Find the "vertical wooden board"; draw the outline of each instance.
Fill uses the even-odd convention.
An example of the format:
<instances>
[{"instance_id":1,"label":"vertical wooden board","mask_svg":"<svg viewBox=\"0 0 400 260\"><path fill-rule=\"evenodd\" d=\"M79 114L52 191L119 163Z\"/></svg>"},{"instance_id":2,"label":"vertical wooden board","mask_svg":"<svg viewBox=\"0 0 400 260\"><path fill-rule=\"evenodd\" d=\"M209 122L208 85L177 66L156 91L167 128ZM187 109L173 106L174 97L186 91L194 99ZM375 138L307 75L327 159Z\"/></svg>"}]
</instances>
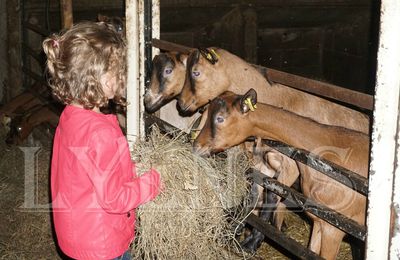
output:
<instances>
[{"instance_id":1,"label":"vertical wooden board","mask_svg":"<svg viewBox=\"0 0 400 260\"><path fill-rule=\"evenodd\" d=\"M62 28L71 28L73 24L73 13L72 4L72 0L60 0L60 4L62 20Z\"/></svg>"},{"instance_id":2,"label":"vertical wooden board","mask_svg":"<svg viewBox=\"0 0 400 260\"><path fill-rule=\"evenodd\" d=\"M0 103L3 99L4 95L4 90L5 84L3 84L7 79L8 68L7 53L7 16L6 1L0 1Z\"/></svg>"},{"instance_id":3,"label":"vertical wooden board","mask_svg":"<svg viewBox=\"0 0 400 260\"><path fill-rule=\"evenodd\" d=\"M7 24L8 46L8 83L4 93L6 102L17 95L22 92L23 88L22 68L21 57L21 30L21 25L20 21L21 17L21 13L19 10L19 4L17 0L7 1Z\"/></svg>"},{"instance_id":4,"label":"vertical wooden board","mask_svg":"<svg viewBox=\"0 0 400 260\"><path fill-rule=\"evenodd\" d=\"M127 100L128 104L127 109L127 138L131 148L140 134L140 110L139 97L140 93L139 76L139 44L138 5L136 0L126 0L126 26L127 48L127 63L128 67L127 74Z\"/></svg>"},{"instance_id":5,"label":"vertical wooden board","mask_svg":"<svg viewBox=\"0 0 400 260\"><path fill-rule=\"evenodd\" d=\"M257 21L257 13L253 8L249 8L243 12L244 22L244 59L249 62L255 64L257 64L258 49L257 46L258 43L257 38L257 28L258 30Z\"/></svg>"},{"instance_id":6,"label":"vertical wooden board","mask_svg":"<svg viewBox=\"0 0 400 260\"><path fill-rule=\"evenodd\" d=\"M400 21L400 2L396 0L389 0L381 2L381 23L378 56L377 79L375 94L374 121L373 126L370 171L369 181L368 212L367 221L368 233L366 255L367 259L373 260L378 259L388 259L389 252L390 230L390 218L393 192L393 179L398 163L399 158L395 156L396 148L396 137L399 132L398 126L399 110L400 80L400 35L397 31Z\"/></svg>"}]
</instances>

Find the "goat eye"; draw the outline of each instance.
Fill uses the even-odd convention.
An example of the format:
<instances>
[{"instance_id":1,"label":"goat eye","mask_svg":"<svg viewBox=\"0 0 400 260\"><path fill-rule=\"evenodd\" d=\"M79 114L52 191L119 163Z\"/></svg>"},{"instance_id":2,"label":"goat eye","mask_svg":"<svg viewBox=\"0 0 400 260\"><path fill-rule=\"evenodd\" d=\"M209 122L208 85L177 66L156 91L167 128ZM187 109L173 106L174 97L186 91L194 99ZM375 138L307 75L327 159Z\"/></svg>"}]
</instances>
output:
<instances>
[{"instance_id":1,"label":"goat eye","mask_svg":"<svg viewBox=\"0 0 400 260\"><path fill-rule=\"evenodd\" d=\"M217 123L223 123L224 122L224 118L221 116L217 116L215 120Z\"/></svg>"},{"instance_id":2,"label":"goat eye","mask_svg":"<svg viewBox=\"0 0 400 260\"><path fill-rule=\"evenodd\" d=\"M17 131L19 132L22 131L22 127L17 127Z\"/></svg>"},{"instance_id":3,"label":"goat eye","mask_svg":"<svg viewBox=\"0 0 400 260\"><path fill-rule=\"evenodd\" d=\"M200 76L200 72L198 71L192 71L192 75L195 77L196 77Z\"/></svg>"},{"instance_id":4,"label":"goat eye","mask_svg":"<svg viewBox=\"0 0 400 260\"><path fill-rule=\"evenodd\" d=\"M167 68L164 70L164 74L167 75L171 74L172 73L172 69L171 68Z\"/></svg>"}]
</instances>

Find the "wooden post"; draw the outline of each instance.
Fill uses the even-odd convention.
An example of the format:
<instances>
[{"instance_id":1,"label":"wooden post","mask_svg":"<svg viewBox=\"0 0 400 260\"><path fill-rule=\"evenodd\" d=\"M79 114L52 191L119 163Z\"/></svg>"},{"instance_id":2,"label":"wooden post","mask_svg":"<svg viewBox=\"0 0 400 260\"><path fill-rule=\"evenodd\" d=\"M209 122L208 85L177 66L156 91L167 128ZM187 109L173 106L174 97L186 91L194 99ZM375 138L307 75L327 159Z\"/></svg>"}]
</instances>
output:
<instances>
[{"instance_id":1,"label":"wooden post","mask_svg":"<svg viewBox=\"0 0 400 260\"><path fill-rule=\"evenodd\" d=\"M73 23L72 0L60 0L61 13L62 21L62 28L67 29L72 27Z\"/></svg>"},{"instance_id":2,"label":"wooden post","mask_svg":"<svg viewBox=\"0 0 400 260\"><path fill-rule=\"evenodd\" d=\"M243 12L244 24L244 58L247 62L255 64L257 64L257 15L256 11L252 8L249 8Z\"/></svg>"},{"instance_id":3,"label":"wooden post","mask_svg":"<svg viewBox=\"0 0 400 260\"><path fill-rule=\"evenodd\" d=\"M400 243L400 228L399 222L400 211L399 207L400 199L399 191L394 188L399 186L399 156L400 152L399 143L399 106L400 84L400 35L397 29L400 22L400 2L397 0L383 0L381 3L381 16L379 40L377 75L372 138L370 171L369 176L369 185L367 227L366 260L385 259L399 259ZM394 208L394 219L397 221L391 222L391 209Z\"/></svg>"},{"instance_id":4,"label":"wooden post","mask_svg":"<svg viewBox=\"0 0 400 260\"><path fill-rule=\"evenodd\" d=\"M19 1L14 0L14 1L6 1L7 17L7 29L8 39L7 43L8 57L8 79L7 84L4 90L4 101L8 102L12 98L19 94L23 91L22 63L21 44L21 21L20 23L21 15ZM4 87L1 83L0 87Z\"/></svg>"},{"instance_id":5,"label":"wooden post","mask_svg":"<svg viewBox=\"0 0 400 260\"><path fill-rule=\"evenodd\" d=\"M128 67L127 74L127 100L128 104L127 109L127 138L131 150L134 143L140 136L140 131L142 119L141 120L140 87L140 63L139 59L140 55L139 34L140 33L139 26L139 3L135 0L126 0L126 24L127 50L127 63Z\"/></svg>"}]
</instances>

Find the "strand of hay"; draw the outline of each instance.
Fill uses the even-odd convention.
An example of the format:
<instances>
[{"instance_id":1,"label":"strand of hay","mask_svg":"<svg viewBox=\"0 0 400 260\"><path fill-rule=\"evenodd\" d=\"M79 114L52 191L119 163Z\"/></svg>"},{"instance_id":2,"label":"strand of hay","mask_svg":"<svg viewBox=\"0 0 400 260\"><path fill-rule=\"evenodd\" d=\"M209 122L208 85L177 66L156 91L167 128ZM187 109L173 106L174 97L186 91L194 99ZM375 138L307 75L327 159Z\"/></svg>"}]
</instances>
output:
<instances>
[{"instance_id":1,"label":"strand of hay","mask_svg":"<svg viewBox=\"0 0 400 260\"><path fill-rule=\"evenodd\" d=\"M224 157L208 158L203 158L193 154L191 145L184 141L182 134L176 132L173 138L161 134L158 128L154 128L147 141L139 141L134 148L133 157L137 164L139 175L151 167L157 169L160 173L164 187L161 193L155 200L140 207L137 212L138 222L137 235L132 254L139 259L229 259L240 258L234 253L235 242L234 228L244 217L242 205L247 193L247 181L244 173L249 167L249 161L245 153L238 148L229 150Z\"/></svg>"}]
</instances>

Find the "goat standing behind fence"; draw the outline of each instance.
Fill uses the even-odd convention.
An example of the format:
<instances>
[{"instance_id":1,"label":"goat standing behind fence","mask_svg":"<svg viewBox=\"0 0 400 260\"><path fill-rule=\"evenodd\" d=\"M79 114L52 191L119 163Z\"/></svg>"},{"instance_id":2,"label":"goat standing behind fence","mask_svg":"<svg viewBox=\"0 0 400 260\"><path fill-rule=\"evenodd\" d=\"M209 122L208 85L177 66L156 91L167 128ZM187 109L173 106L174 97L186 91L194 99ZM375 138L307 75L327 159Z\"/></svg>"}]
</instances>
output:
<instances>
[{"instance_id":1,"label":"goat standing behind fence","mask_svg":"<svg viewBox=\"0 0 400 260\"><path fill-rule=\"evenodd\" d=\"M163 119L173 125L188 132L200 114L195 114L190 117L184 117L180 116L176 108L176 102L175 100L181 91L185 80L187 54L183 54L178 52L166 52L155 56L153 60L152 72L150 84L146 90L144 97L144 104L147 112L152 113L158 110L165 105L167 105L162 113Z\"/></svg>"},{"instance_id":2,"label":"goat standing behind fence","mask_svg":"<svg viewBox=\"0 0 400 260\"><path fill-rule=\"evenodd\" d=\"M369 142L369 136L359 132L353 131L340 127L336 127L320 124L307 118L299 116L279 108L264 104L257 104L257 109L253 108L257 102L257 94L252 88L243 96L228 92L213 100L209 107L206 125L201 131L194 144L194 150L201 153L218 152L243 142L250 136L254 136L281 141L309 151L350 170L364 177L368 176ZM351 218L360 224L365 223L366 197L314 170L303 164L298 163L301 175L301 184L303 193L308 197L329 207ZM335 259L341 242L345 234L344 232L313 215L309 214L313 221L313 229L309 246L312 251L319 254L326 259Z\"/></svg>"}]
</instances>

